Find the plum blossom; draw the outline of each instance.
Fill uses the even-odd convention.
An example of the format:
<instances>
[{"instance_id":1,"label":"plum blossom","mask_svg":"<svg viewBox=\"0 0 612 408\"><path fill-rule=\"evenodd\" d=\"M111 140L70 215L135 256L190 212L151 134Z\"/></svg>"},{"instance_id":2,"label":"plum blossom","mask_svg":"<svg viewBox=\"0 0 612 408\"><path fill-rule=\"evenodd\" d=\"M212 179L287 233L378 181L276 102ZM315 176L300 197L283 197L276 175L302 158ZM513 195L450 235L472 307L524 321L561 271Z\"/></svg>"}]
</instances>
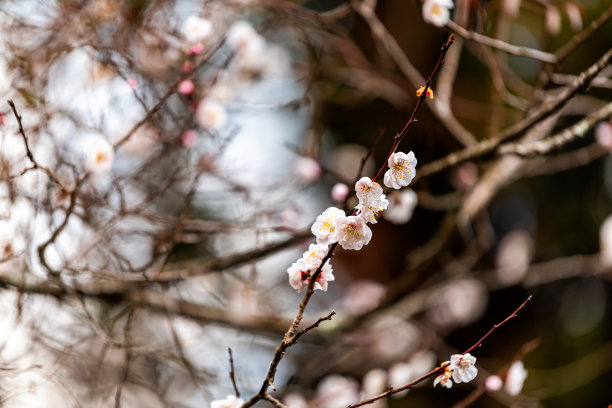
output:
<instances>
[{"instance_id":1,"label":"plum blossom","mask_svg":"<svg viewBox=\"0 0 612 408\"><path fill-rule=\"evenodd\" d=\"M195 90L195 86L192 80L184 80L179 83L177 90L180 94L187 95L191 94Z\"/></svg>"},{"instance_id":2,"label":"plum blossom","mask_svg":"<svg viewBox=\"0 0 612 408\"><path fill-rule=\"evenodd\" d=\"M415 169L417 162L414 154L411 150L408 154L401 152L394 153L389 157L388 164L389 168L384 176L384 183L387 187L391 187L395 189L399 189L410 184L415 175Z\"/></svg>"},{"instance_id":3,"label":"plum blossom","mask_svg":"<svg viewBox=\"0 0 612 408\"><path fill-rule=\"evenodd\" d=\"M464 354L456 354L451 356L450 362L450 366L452 370L452 378L456 383L464 382L468 382L472 380L476 377L478 370L474 365L476 360L469 352Z\"/></svg>"},{"instance_id":4,"label":"plum blossom","mask_svg":"<svg viewBox=\"0 0 612 408\"><path fill-rule=\"evenodd\" d=\"M191 15L186 19L181 28L182 33L188 42L192 43L196 43L200 42L205 41L211 36L213 30L212 23L208 20L195 15Z\"/></svg>"},{"instance_id":5,"label":"plum blossom","mask_svg":"<svg viewBox=\"0 0 612 408\"><path fill-rule=\"evenodd\" d=\"M247 21L238 21L230 27L227 33L226 42L235 52L247 52L253 50L262 50L265 44L263 39Z\"/></svg>"},{"instance_id":6,"label":"plum blossom","mask_svg":"<svg viewBox=\"0 0 612 408\"><path fill-rule=\"evenodd\" d=\"M389 206L389 202L384 194L383 194L375 200L368 203L361 203L356 206L356 209L360 211L360 215L365 221L369 223L376 224L377 222L376 217Z\"/></svg>"},{"instance_id":7,"label":"plum blossom","mask_svg":"<svg viewBox=\"0 0 612 408\"><path fill-rule=\"evenodd\" d=\"M107 140L100 138L88 143L85 149L85 170L94 174L99 174L108 172L112 168L114 156L113 148Z\"/></svg>"},{"instance_id":8,"label":"plum blossom","mask_svg":"<svg viewBox=\"0 0 612 408\"><path fill-rule=\"evenodd\" d=\"M506 377L505 385L504 387L507 393L513 396L518 395L521 391L523 387L524 382L527 376L527 372L522 361L517 360L513 362L508 371Z\"/></svg>"},{"instance_id":9,"label":"plum blossom","mask_svg":"<svg viewBox=\"0 0 612 408\"><path fill-rule=\"evenodd\" d=\"M338 235L337 226L338 221L342 220L346 217L343 211L334 207L330 207L320 214L316 219L311 228L311 232L315 235L318 244L322 244L324 245L338 242L337 233Z\"/></svg>"},{"instance_id":10,"label":"plum blossom","mask_svg":"<svg viewBox=\"0 0 612 408\"><path fill-rule=\"evenodd\" d=\"M215 400L211 402L210 407L213 408L237 408L241 407L244 403L242 399L237 397L233 395L228 395L225 399L221 400Z\"/></svg>"},{"instance_id":11,"label":"plum blossom","mask_svg":"<svg viewBox=\"0 0 612 408\"><path fill-rule=\"evenodd\" d=\"M443 373L435 378L434 383L434 387L438 385L439 384L444 387L447 388L451 388L453 383L451 379L451 378L453 371L451 365L447 365L444 369ZM450 363L447 360L446 364Z\"/></svg>"},{"instance_id":12,"label":"plum blossom","mask_svg":"<svg viewBox=\"0 0 612 408\"><path fill-rule=\"evenodd\" d=\"M389 196L389 208L384 212L383 217L388 221L394 224L405 224L411 219L414 211L418 203L418 198L416 193L411 189L407 189L405 190L392 192Z\"/></svg>"},{"instance_id":13,"label":"plum blossom","mask_svg":"<svg viewBox=\"0 0 612 408\"><path fill-rule=\"evenodd\" d=\"M370 203L377 200L382 194L383 190L381 186L377 183L373 181L368 177L363 177L356 183L355 188L356 194L359 200L360 204L366 203Z\"/></svg>"},{"instance_id":14,"label":"plum blossom","mask_svg":"<svg viewBox=\"0 0 612 408\"><path fill-rule=\"evenodd\" d=\"M311 244L308 250L304 253L302 257L295 262L287 269L290 285L300 293L308 284L309 279L312 275L319 267L327 254L329 249L327 245ZM324 265L315 283L314 288L326 291L328 286L328 282L335 280L333 273L332 267L328 259Z\"/></svg>"},{"instance_id":15,"label":"plum blossom","mask_svg":"<svg viewBox=\"0 0 612 408\"><path fill-rule=\"evenodd\" d=\"M206 98L201 100L196 111L196 119L203 128L209 131L215 131L222 127L227 122L227 114L225 108L217 100Z\"/></svg>"},{"instance_id":16,"label":"plum blossom","mask_svg":"<svg viewBox=\"0 0 612 408\"><path fill-rule=\"evenodd\" d=\"M361 216L348 216L337 220L337 242L345 249L359 250L370 242L372 236L372 232L364 220Z\"/></svg>"},{"instance_id":17,"label":"plum blossom","mask_svg":"<svg viewBox=\"0 0 612 408\"><path fill-rule=\"evenodd\" d=\"M444 26L449 21L450 13L449 9L453 8L453 4L452 0L426 0L422 7L422 13L424 21L434 25L440 27Z\"/></svg>"}]
</instances>

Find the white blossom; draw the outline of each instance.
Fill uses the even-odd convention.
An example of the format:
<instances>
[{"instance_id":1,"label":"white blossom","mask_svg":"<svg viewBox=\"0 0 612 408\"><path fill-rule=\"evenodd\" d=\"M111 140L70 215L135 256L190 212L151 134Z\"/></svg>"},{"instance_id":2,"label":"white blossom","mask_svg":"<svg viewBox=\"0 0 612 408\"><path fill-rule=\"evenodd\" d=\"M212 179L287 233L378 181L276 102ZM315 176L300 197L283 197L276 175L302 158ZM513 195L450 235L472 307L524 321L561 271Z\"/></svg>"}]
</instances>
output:
<instances>
[{"instance_id":1,"label":"white blossom","mask_svg":"<svg viewBox=\"0 0 612 408\"><path fill-rule=\"evenodd\" d=\"M209 131L215 131L222 127L227 122L227 114L225 108L217 100L206 98L201 100L196 111L196 119L203 128Z\"/></svg>"},{"instance_id":2,"label":"white blossom","mask_svg":"<svg viewBox=\"0 0 612 408\"><path fill-rule=\"evenodd\" d=\"M233 395L228 395L225 399L221 400L215 400L211 402L210 407L213 408L239 408L245 403L242 399L237 397Z\"/></svg>"},{"instance_id":3,"label":"white blossom","mask_svg":"<svg viewBox=\"0 0 612 408\"><path fill-rule=\"evenodd\" d=\"M417 161L413 152L412 151L407 154L402 152L393 153L389 158L388 163L389 168L384 176L384 184L388 187L399 189L410 184L415 175L415 169Z\"/></svg>"},{"instance_id":4,"label":"white blossom","mask_svg":"<svg viewBox=\"0 0 612 408\"><path fill-rule=\"evenodd\" d=\"M452 370L452 377L454 381L458 383L463 382L468 382L472 380L476 377L478 370L474 365L477 359L469 353L462 354L456 354L451 356L450 362L450 366Z\"/></svg>"},{"instance_id":5,"label":"white blossom","mask_svg":"<svg viewBox=\"0 0 612 408\"><path fill-rule=\"evenodd\" d=\"M393 191L389 196L389 208L383 213L383 217L388 221L394 224L405 224L411 219L414 211L418 203L418 198L416 193L411 189L407 189L400 191Z\"/></svg>"},{"instance_id":6,"label":"white blossom","mask_svg":"<svg viewBox=\"0 0 612 408\"><path fill-rule=\"evenodd\" d=\"M311 232L315 235L318 244L330 244L338 241L337 234L337 225L338 221L343 219L346 217L343 211L334 207L328 207L320 216L319 214L311 228Z\"/></svg>"},{"instance_id":7,"label":"white blossom","mask_svg":"<svg viewBox=\"0 0 612 408\"><path fill-rule=\"evenodd\" d=\"M523 387L524 382L527 376L527 372L522 361L518 360L513 362L508 371L506 377L505 385L504 387L507 393L513 396L518 395L521 391Z\"/></svg>"},{"instance_id":8,"label":"white blossom","mask_svg":"<svg viewBox=\"0 0 612 408\"><path fill-rule=\"evenodd\" d=\"M359 204L366 204L374 202L379 199L383 192L382 187L377 183L373 181L368 177L363 177L356 183L355 188L356 194L359 200Z\"/></svg>"},{"instance_id":9,"label":"white blossom","mask_svg":"<svg viewBox=\"0 0 612 408\"><path fill-rule=\"evenodd\" d=\"M444 26L448 22L450 17L450 13L449 9L453 8L453 4L452 0L426 0L422 7L422 13L424 21L434 25L440 27Z\"/></svg>"},{"instance_id":10,"label":"white blossom","mask_svg":"<svg viewBox=\"0 0 612 408\"><path fill-rule=\"evenodd\" d=\"M382 212L389 206L389 202L383 193L378 199L371 202L367 204L361 203L356 206L356 209L360 211L360 215L366 222L374 224L377 223L376 217Z\"/></svg>"},{"instance_id":11,"label":"white blossom","mask_svg":"<svg viewBox=\"0 0 612 408\"><path fill-rule=\"evenodd\" d=\"M208 20L195 15L191 15L186 19L181 28L182 33L188 42L193 43L202 42L207 40L211 35L213 31L212 23Z\"/></svg>"},{"instance_id":12,"label":"white blossom","mask_svg":"<svg viewBox=\"0 0 612 408\"><path fill-rule=\"evenodd\" d=\"M99 138L87 143L85 150L85 170L94 174L99 174L107 172L112 168L114 156L113 148L107 140Z\"/></svg>"},{"instance_id":13,"label":"white blossom","mask_svg":"<svg viewBox=\"0 0 612 408\"><path fill-rule=\"evenodd\" d=\"M359 250L370 242L372 236L372 232L362 217L358 216L349 216L337 220L337 242L345 249Z\"/></svg>"},{"instance_id":14,"label":"white blossom","mask_svg":"<svg viewBox=\"0 0 612 408\"><path fill-rule=\"evenodd\" d=\"M253 50L262 50L265 44L263 39L247 21L238 21L231 26L227 32L226 41L229 46L237 53L250 51Z\"/></svg>"},{"instance_id":15,"label":"white blossom","mask_svg":"<svg viewBox=\"0 0 612 408\"><path fill-rule=\"evenodd\" d=\"M289 277L289 283L296 291L301 292L308 284L309 279L320 266L320 261L316 262L311 258L318 258L319 254L310 254L308 250L304 256L292 264L287 270ZM334 281L335 279L330 261L328 259L324 265L314 284L314 288L320 290L327 291L329 281Z\"/></svg>"},{"instance_id":16,"label":"white blossom","mask_svg":"<svg viewBox=\"0 0 612 408\"><path fill-rule=\"evenodd\" d=\"M327 254L329 250L329 245L314 244L310 244L309 249L305 251L302 258L307 266L317 268L323 259Z\"/></svg>"}]
</instances>

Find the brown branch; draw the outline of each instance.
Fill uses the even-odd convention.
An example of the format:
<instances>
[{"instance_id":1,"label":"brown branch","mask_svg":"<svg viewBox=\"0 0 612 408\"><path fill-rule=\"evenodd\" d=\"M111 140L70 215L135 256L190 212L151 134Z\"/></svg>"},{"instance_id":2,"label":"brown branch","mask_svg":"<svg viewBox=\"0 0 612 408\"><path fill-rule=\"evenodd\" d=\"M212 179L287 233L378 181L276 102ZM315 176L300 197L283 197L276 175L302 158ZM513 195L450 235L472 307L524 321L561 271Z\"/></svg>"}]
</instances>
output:
<instances>
[{"instance_id":1,"label":"brown branch","mask_svg":"<svg viewBox=\"0 0 612 408\"><path fill-rule=\"evenodd\" d=\"M346 408L355 408L369 404L393 394L412 388L417 384L437 374L442 372L449 363L443 363L443 364L415 380L401 387L397 388L392 387L386 391L378 395L371 398L349 406ZM514 312L499 323L495 325L479 340L462 354L468 353L472 351L476 348L497 329L515 317L519 311L521 311L532 298L531 294Z\"/></svg>"},{"instance_id":2,"label":"brown branch","mask_svg":"<svg viewBox=\"0 0 612 408\"><path fill-rule=\"evenodd\" d=\"M115 398L115 408L121 408L121 397L124 383L126 383L128 379L130 362L132 357L130 339L130 335L132 319L134 314L134 309L132 308L129 313L127 319L124 329L125 356L125 360L122 374L121 379L117 387Z\"/></svg>"},{"instance_id":3,"label":"brown branch","mask_svg":"<svg viewBox=\"0 0 612 408\"><path fill-rule=\"evenodd\" d=\"M342 4L332 9L326 11L318 12L307 9L298 4L283 0L267 0L265 4L274 8L280 9L293 16L320 24L328 24L340 19L350 14L352 10L348 4Z\"/></svg>"},{"instance_id":4,"label":"brown branch","mask_svg":"<svg viewBox=\"0 0 612 408\"><path fill-rule=\"evenodd\" d=\"M444 170L450 167L466 161L485 156L492 153L499 145L505 141L512 140L522 135L529 129L542 120L550 116L561 109L571 98L577 94L586 90L597 74L609 64L612 59L612 49L610 49L591 66L580 74L572 85L564 89L562 93L550 101L543 104L525 118L503 131L498 135L490 139L484 140L476 145L467 147L462 150L452 153L444 157L426 164L416 173L413 183L417 181L422 177L426 177Z\"/></svg>"},{"instance_id":5,"label":"brown branch","mask_svg":"<svg viewBox=\"0 0 612 408\"><path fill-rule=\"evenodd\" d=\"M231 347L228 347L229 360L230 368L229 376L233 386L236 397L239 398L240 394L235 378L234 362L233 360L232 351Z\"/></svg>"},{"instance_id":6,"label":"brown branch","mask_svg":"<svg viewBox=\"0 0 612 408\"><path fill-rule=\"evenodd\" d=\"M526 47L513 45L498 39L488 37L466 29L452 21L448 21L446 27L456 34L463 38L500 50L513 55L522 56L547 63L556 63L557 59L554 54Z\"/></svg>"},{"instance_id":7,"label":"brown branch","mask_svg":"<svg viewBox=\"0 0 612 408\"><path fill-rule=\"evenodd\" d=\"M587 40L612 17L612 5L586 28L582 32L578 33L569 41L557 50L554 54L558 64L562 61L579 45Z\"/></svg>"},{"instance_id":8,"label":"brown branch","mask_svg":"<svg viewBox=\"0 0 612 408\"><path fill-rule=\"evenodd\" d=\"M352 0L351 5L356 12L361 15L369 26L373 37L377 42L377 44L389 54L397 66L408 79L416 88L426 81L421 74L411 62L406 55L395 39L380 20L378 18L373 8L364 2L359 0ZM435 101L430 106L431 110L434 114L457 140L465 146L475 145L476 141L475 137L466 129L461 124L452 114L451 110L445 109Z\"/></svg>"},{"instance_id":9,"label":"brown branch","mask_svg":"<svg viewBox=\"0 0 612 408\"><path fill-rule=\"evenodd\" d=\"M523 143L515 143L502 145L496 150L500 155L508 154L512 154L523 157L530 157L547 155L553 153L567 144L585 136L589 130L599 122L612 117L612 103L608 103L582 120L558 133L542 140Z\"/></svg>"},{"instance_id":10,"label":"brown branch","mask_svg":"<svg viewBox=\"0 0 612 408\"><path fill-rule=\"evenodd\" d=\"M26 151L26 155L32 164L32 167L27 168L23 170L20 174L20 176L26 173L31 170L38 169L42 170L53 182L57 184L63 193L69 194L70 192L62 183L56 175L48 168L39 164L36 160L30 148L28 140L22 122L22 116L18 112L13 100L9 99L7 101L13 112L18 124L19 132L22 137Z\"/></svg>"}]
</instances>

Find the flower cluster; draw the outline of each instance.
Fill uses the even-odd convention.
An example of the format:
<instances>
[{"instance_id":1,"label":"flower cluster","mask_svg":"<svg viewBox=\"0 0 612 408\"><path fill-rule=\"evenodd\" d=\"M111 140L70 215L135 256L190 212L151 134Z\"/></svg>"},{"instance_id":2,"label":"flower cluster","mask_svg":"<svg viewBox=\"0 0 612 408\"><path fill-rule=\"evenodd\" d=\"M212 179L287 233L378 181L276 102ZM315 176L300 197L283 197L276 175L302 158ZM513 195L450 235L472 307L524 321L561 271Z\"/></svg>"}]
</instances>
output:
<instances>
[{"instance_id":1,"label":"flower cluster","mask_svg":"<svg viewBox=\"0 0 612 408\"><path fill-rule=\"evenodd\" d=\"M478 371L475 366L476 358L469 353L459 354L452 355L450 361L445 362L444 372L434 379L434 387L439 384L444 387L451 388L454 380L457 383L466 382L466 383L472 380L476 377Z\"/></svg>"},{"instance_id":2,"label":"flower cluster","mask_svg":"<svg viewBox=\"0 0 612 408\"><path fill-rule=\"evenodd\" d=\"M322 263L329 250L329 245L338 243L343 249L359 250L370 242L372 236L372 232L368 225L377 223L377 218L389 205L389 201L383 193L382 186L368 177L363 177L355 184L355 192L359 201L352 214L347 216L340 208L330 207L317 217L311 228L317 243L311 245L308 251L287 269L291 286L299 292L306 287L311 276L321 268L315 284L315 289L327 290L327 283L334 278L329 260ZM388 162L389 169L384 176L384 185L398 189L408 185L414 177L417 160L413 152L406 153L398 152L390 155Z\"/></svg>"},{"instance_id":3,"label":"flower cluster","mask_svg":"<svg viewBox=\"0 0 612 408\"><path fill-rule=\"evenodd\" d=\"M445 26L449 20L450 16L450 12L449 9L453 8L453 0L425 0L422 9L423 18L426 22L434 25L440 27Z\"/></svg>"}]
</instances>

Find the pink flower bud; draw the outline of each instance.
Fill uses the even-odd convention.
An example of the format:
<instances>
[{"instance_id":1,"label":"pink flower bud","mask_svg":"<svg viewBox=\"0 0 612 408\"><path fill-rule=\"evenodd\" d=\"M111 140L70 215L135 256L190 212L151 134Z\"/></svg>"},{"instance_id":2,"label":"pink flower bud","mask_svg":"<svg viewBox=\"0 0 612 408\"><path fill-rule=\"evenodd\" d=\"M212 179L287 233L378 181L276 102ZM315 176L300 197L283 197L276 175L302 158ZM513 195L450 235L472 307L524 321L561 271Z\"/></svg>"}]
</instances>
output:
<instances>
[{"instance_id":1,"label":"pink flower bud","mask_svg":"<svg viewBox=\"0 0 612 408\"><path fill-rule=\"evenodd\" d=\"M331 196L333 201L339 203L344 201L348 195L349 191L349 189L347 185L342 183L336 183L333 187L331 191Z\"/></svg>"},{"instance_id":2,"label":"pink flower bud","mask_svg":"<svg viewBox=\"0 0 612 408\"><path fill-rule=\"evenodd\" d=\"M184 131L181 136L181 142L183 146L187 148L191 148L197 145L199 138L197 131L193 130L194 129L190 129Z\"/></svg>"},{"instance_id":3,"label":"pink flower bud","mask_svg":"<svg viewBox=\"0 0 612 408\"><path fill-rule=\"evenodd\" d=\"M190 47L189 52L190 55L197 55L201 54L204 50L204 45L200 43L196 43Z\"/></svg>"},{"instance_id":4,"label":"pink flower bud","mask_svg":"<svg viewBox=\"0 0 612 408\"><path fill-rule=\"evenodd\" d=\"M189 80L184 80L179 83L179 84L177 89L180 94L187 95L191 94L194 90L195 88L193 81Z\"/></svg>"},{"instance_id":5,"label":"pink flower bud","mask_svg":"<svg viewBox=\"0 0 612 408\"><path fill-rule=\"evenodd\" d=\"M570 23L571 28L576 32L582 31L582 26L583 24L581 11L579 7L576 3L567 1L565 4L566 10Z\"/></svg>"},{"instance_id":6,"label":"pink flower bud","mask_svg":"<svg viewBox=\"0 0 612 408\"><path fill-rule=\"evenodd\" d=\"M545 19L545 26L548 33L552 35L557 35L561 30L561 15L557 7L551 5L546 6Z\"/></svg>"},{"instance_id":7,"label":"pink flower bud","mask_svg":"<svg viewBox=\"0 0 612 408\"><path fill-rule=\"evenodd\" d=\"M190 73L193 69L193 65L190 61L186 61L182 64L181 68L181 72L187 74L185 73Z\"/></svg>"}]
</instances>

